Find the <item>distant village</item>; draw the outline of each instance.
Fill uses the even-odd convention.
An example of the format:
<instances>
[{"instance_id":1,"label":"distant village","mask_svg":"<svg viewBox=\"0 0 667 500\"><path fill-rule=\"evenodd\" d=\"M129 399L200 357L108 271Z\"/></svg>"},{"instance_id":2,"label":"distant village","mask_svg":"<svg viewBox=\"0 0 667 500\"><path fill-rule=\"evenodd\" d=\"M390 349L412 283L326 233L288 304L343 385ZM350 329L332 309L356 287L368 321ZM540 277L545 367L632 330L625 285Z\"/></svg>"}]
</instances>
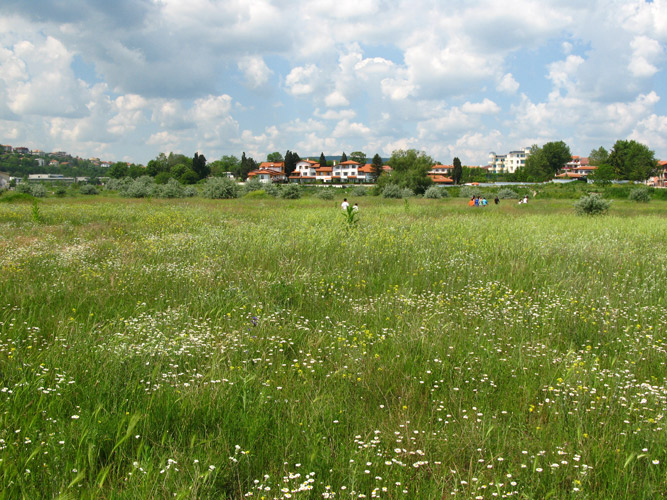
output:
<instances>
[{"instance_id":1,"label":"distant village","mask_svg":"<svg viewBox=\"0 0 667 500\"><path fill-rule=\"evenodd\" d=\"M260 163L257 168L248 173L248 179L255 179L264 183L334 184L371 184L376 181L378 174L376 167L371 163L362 164L354 160L336 161L324 166L318 161L307 159L301 159L292 173L286 174L284 161L268 161ZM69 166L70 160L83 161L92 166L104 169L110 168L115 163L94 158L85 159L74 157L63 151L47 153L40 150L32 150L26 147L14 147L10 145L0 145L0 153L30 156L39 167L55 168ZM489 153L488 166L467 166L468 169L479 169L485 174L513 174L525 165L531 151L530 146L504 154ZM570 160L555 177L555 181L585 180L599 168L589 164L589 157L572 156ZM434 164L428 174L434 184L447 186L455 183L452 177L453 165ZM56 173L40 173L27 175L28 182L59 182L64 183L87 182L89 177L70 177ZM659 169L656 175L647 179L646 184L657 187L667 187L667 161L658 161ZM0 186L10 181L21 182L24 178L15 177L5 178L0 177ZM391 172L392 168L388 165L382 165L382 172ZM233 177L229 172L227 177Z\"/></svg>"}]
</instances>

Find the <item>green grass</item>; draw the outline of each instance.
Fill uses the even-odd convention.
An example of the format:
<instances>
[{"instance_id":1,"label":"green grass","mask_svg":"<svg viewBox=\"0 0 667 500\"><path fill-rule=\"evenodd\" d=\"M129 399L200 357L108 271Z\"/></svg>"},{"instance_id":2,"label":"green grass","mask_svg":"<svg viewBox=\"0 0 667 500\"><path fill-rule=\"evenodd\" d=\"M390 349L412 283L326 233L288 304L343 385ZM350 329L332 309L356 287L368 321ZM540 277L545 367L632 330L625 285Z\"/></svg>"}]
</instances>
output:
<instances>
[{"instance_id":1,"label":"green grass","mask_svg":"<svg viewBox=\"0 0 667 500\"><path fill-rule=\"evenodd\" d=\"M245 498L417 498L657 498L667 495L666 379L667 203L656 199L646 205L615 199L607 217L575 217L572 199L533 199L525 206L508 199L484 208L469 208L461 198L393 200L361 197L358 224L346 224L337 200L244 198L233 200L132 200L100 196L89 198L44 199L36 216L30 203L0 204L0 498Z\"/></svg>"}]
</instances>

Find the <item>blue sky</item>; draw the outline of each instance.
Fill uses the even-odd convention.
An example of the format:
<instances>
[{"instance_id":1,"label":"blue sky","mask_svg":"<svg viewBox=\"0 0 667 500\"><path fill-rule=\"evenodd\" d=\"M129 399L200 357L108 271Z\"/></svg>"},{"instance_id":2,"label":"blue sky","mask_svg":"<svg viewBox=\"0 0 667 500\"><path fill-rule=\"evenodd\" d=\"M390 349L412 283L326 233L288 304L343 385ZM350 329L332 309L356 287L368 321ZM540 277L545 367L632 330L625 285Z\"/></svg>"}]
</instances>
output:
<instances>
[{"instance_id":1,"label":"blue sky","mask_svg":"<svg viewBox=\"0 0 667 500\"><path fill-rule=\"evenodd\" d=\"M585 156L595 147L611 148L617 139L635 139L651 147L658 158L667 159L667 82L665 75L667 32L667 0L632 1L434 0L94 0L4 0L0 5L0 143L54 151L61 149L80 156L145 163L161 152L202 153L211 161L229 153L240 157L242 151L260 161L270 152L292 150L304 156L358 151L388 157L396 149L416 148L447 164L457 155L465 165L485 165L490 151L501 153L536 144L564 139L574 154Z\"/></svg>"}]
</instances>

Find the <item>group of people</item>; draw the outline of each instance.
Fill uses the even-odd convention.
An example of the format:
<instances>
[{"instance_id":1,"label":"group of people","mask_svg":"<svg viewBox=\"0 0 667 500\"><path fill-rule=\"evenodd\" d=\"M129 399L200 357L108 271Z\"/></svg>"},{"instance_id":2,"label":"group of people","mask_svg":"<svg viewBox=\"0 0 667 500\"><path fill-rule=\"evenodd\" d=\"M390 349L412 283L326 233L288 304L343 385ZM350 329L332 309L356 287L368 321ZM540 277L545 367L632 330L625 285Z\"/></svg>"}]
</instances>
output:
<instances>
[{"instance_id":1,"label":"group of people","mask_svg":"<svg viewBox=\"0 0 667 500\"><path fill-rule=\"evenodd\" d=\"M474 207L482 206L483 207L488 205L488 200L484 197L476 196L472 196L472 197L468 203L469 206ZM497 206L499 203L500 199L496 195L494 202Z\"/></svg>"},{"instance_id":2,"label":"group of people","mask_svg":"<svg viewBox=\"0 0 667 500\"><path fill-rule=\"evenodd\" d=\"M525 194L524 198L519 200L518 204L527 204L528 202L528 196L526 195Z\"/></svg>"},{"instance_id":3,"label":"group of people","mask_svg":"<svg viewBox=\"0 0 667 500\"><path fill-rule=\"evenodd\" d=\"M341 208L343 211L347 211L348 207L350 206L349 203L345 197L343 201L341 204ZM353 206L353 210L356 211L358 211L359 210L358 203L355 203Z\"/></svg>"}]
</instances>

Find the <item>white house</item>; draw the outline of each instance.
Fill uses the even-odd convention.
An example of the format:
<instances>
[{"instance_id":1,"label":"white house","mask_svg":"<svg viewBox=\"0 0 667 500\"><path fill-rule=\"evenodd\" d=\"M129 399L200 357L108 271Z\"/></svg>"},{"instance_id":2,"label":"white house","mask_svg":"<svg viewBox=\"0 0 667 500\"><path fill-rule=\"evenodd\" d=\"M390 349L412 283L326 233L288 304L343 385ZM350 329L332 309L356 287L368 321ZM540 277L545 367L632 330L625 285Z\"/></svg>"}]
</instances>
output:
<instances>
[{"instance_id":1,"label":"white house","mask_svg":"<svg viewBox=\"0 0 667 500\"><path fill-rule=\"evenodd\" d=\"M498 155L494 152L489 153L489 165L491 173L515 173L517 169L525 166L526 158L530 155L531 147L524 147L522 150L512 151L505 155Z\"/></svg>"}]
</instances>

